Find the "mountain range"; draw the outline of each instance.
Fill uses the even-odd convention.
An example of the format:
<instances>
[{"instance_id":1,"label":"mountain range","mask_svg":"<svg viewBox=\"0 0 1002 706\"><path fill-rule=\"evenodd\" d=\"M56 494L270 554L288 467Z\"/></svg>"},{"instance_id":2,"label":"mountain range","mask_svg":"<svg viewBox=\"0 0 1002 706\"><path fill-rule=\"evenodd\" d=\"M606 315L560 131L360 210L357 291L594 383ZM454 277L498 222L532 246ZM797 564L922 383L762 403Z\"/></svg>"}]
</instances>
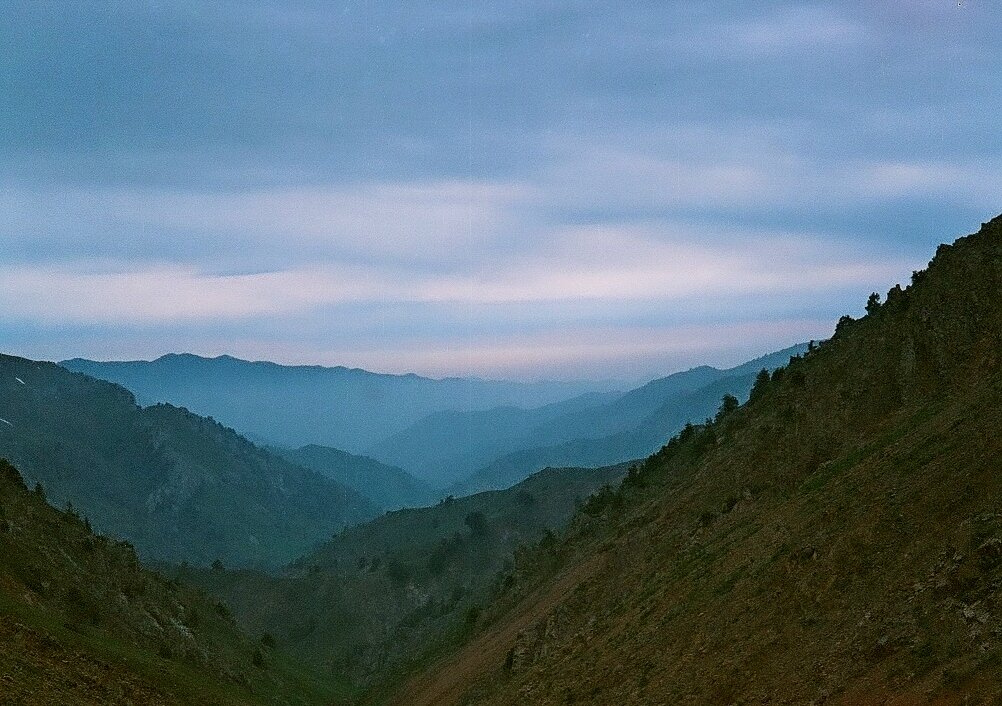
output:
<instances>
[{"instance_id":1,"label":"mountain range","mask_svg":"<svg viewBox=\"0 0 1002 706\"><path fill-rule=\"evenodd\" d=\"M788 362L790 357L806 351L809 344L799 344L726 370L703 366L655 380L604 403L570 411L545 421L509 444L515 449L501 455L455 483L450 490L456 494L466 494L481 490L508 487L536 471L548 466L602 466L644 457L661 447L667 439L688 423L701 421L715 412L723 396L731 395L742 401L747 398L757 373L764 369L771 370Z\"/></svg>"},{"instance_id":2,"label":"mountain range","mask_svg":"<svg viewBox=\"0 0 1002 706\"><path fill-rule=\"evenodd\" d=\"M97 362L79 359L62 362L63 367L121 384L146 403L169 402L217 417L261 443L287 447L286 440L310 438L309 447L333 448L329 455L361 449L365 456L413 475L416 483L457 495L511 486L546 466L601 466L627 461L653 452L688 421L699 421L713 412L723 393L745 398L758 370L777 367L808 347L802 343L730 369L703 366L657 379L628 392L596 391L574 394L581 385L540 383L531 385L462 379L432 380L415 376L390 376L343 368L293 367L243 361L225 355L211 360L190 355L168 355L151 362ZM546 396L558 399L542 406L532 402ZM521 404L493 404L502 397L517 400ZM398 497L405 504L415 504L416 498Z\"/></svg>"},{"instance_id":3,"label":"mountain range","mask_svg":"<svg viewBox=\"0 0 1002 706\"><path fill-rule=\"evenodd\" d=\"M226 356L206 358L190 354L168 354L151 361L100 362L83 359L66 360L60 364L68 369L120 384L133 392L142 406L165 402L183 406L199 414L211 416L255 439L290 448L311 444L329 446L362 455L373 444L432 413L447 410L477 410L503 405L538 406L592 391L602 383L548 382L524 383L463 378L433 379L412 374L400 375L383 374L347 367L287 366L269 362L253 362Z\"/></svg>"},{"instance_id":4,"label":"mountain range","mask_svg":"<svg viewBox=\"0 0 1002 706\"><path fill-rule=\"evenodd\" d=\"M130 392L117 385L72 372L54 364L0 355L0 456L16 464L29 483L40 483L55 504L70 502L102 532L132 542L144 558L207 563L217 560L244 565L278 565L290 560L344 527L378 515L379 509L359 493L317 472L302 468L260 448L215 421L165 403L140 408Z\"/></svg>"},{"instance_id":5,"label":"mountain range","mask_svg":"<svg viewBox=\"0 0 1002 706\"><path fill-rule=\"evenodd\" d=\"M304 468L310 469L355 491L383 510L394 510L406 507L417 507L431 504L442 496L425 483L417 479L402 469L384 464L365 456L354 455L338 449L315 445L309 445L296 449L269 447L268 450Z\"/></svg>"},{"instance_id":6,"label":"mountain range","mask_svg":"<svg viewBox=\"0 0 1002 706\"><path fill-rule=\"evenodd\" d=\"M433 411L414 420L445 450L450 429L483 435L496 459L456 488L516 483L508 489L445 497L427 507L380 511L440 494L402 468L321 445L263 449L219 422L165 402L141 406L126 388L51 364L0 355L0 459L0 502L0 690L16 703L227 703L550 704L587 703L991 703L998 700L1002 623L1002 215L972 235L939 247L927 270L867 301L864 318L842 317L832 338L724 370L702 367L663 378L623 395L593 391L535 404ZM645 444L655 446L645 459L595 468L548 468L519 479L548 458L628 456ZM436 457L406 436L406 426L388 432L402 448ZM465 436L454 448L469 463L480 451ZM505 452L511 438L549 443Z\"/></svg>"},{"instance_id":7,"label":"mountain range","mask_svg":"<svg viewBox=\"0 0 1002 706\"><path fill-rule=\"evenodd\" d=\"M592 495L559 540L521 555L476 625L452 654L413 672L389 702L398 704L843 703L995 703L999 698L1002 622L1002 436L1002 220L1001 216L951 246L941 246L927 270L914 273L911 286L891 288L885 303L873 294L860 321L844 316L831 339L757 382L745 406L724 405L708 423L687 427L659 452L631 471L618 489Z\"/></svg>"}]
</instances>

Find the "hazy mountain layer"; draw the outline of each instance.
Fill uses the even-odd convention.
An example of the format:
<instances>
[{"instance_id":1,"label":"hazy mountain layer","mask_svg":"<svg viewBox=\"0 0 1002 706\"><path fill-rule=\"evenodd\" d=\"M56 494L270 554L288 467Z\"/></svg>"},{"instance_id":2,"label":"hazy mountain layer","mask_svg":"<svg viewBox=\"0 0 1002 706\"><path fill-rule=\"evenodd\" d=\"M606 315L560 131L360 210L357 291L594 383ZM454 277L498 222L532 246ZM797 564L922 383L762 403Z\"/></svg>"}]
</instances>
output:
<instances>
[{"instance_id":1,"label":"hazy mountain layer","mask_svg":"<svg viewBox=\"0 0 1002 706\"><path fill-rule=\"evenodd\" d=\"M548 422L563 419L592 408L603 407L605 403L620 397L621 393L590 393L567 400L535 408L525 408L508 406L476 411L443 411L427 416L404 430L373 446L369 451L384 461L404 466L442 488L466 478L471 472L510 452L533 444L533 440Z\"/></svg>"},{"instance_id":2,"label":"hazy mountain layer","mask_svg":"<svg viewBox=\"0 0 1002 706\"><path fill-rule=\"evenodd\" d=\"M391 510L428 505L440 498L441 494L433 491L431 487L399 468L381 463L369 457L355 455L333 448L314 445L309 445L296 449L268 448L273 452L294 463L317 472L354 490L382 510Z\"/></svg>"},{"instance_id":3,"label":"hazy mountain layer","mask_svg":"<svg viewBox=\"0 0 1002 706\"><path fill-rule=\"evenodd\" d=\"M602 466L644 457L658 449L688 422L700 422L715 412L723 395L731 394L743 402L747 397L757 373L763 369L771 370L788 362L790 357L806 351L807 343L764 356L731 369L721 370L705 366L658 379L628 393L608 404L555 418L536 430L529 440L570 438L564 442L529 447L501 456L454 485L450 490L457 495L510 486L545 466Z\"/></svg>"},{"instance_id":4,"label":"hazy mountain layer","mask_svg":"<svg viewBox=\"0 0 1002 706\"><path fill-rule=\"evenodd\" d=\"M207 563L219 558L228 563L273 565L286 562L343 527L377 515L377 509L351 489L268 453L218 423L167 404L138 408L131 394L120 386L71 372L57 365L0 355L0 456L14 461L31 482L42 482L50 498L60 504L69 500L103 532L131 541L144 557Z\"/></svg>"},{"instance_id":5,"label":"hazy mountain layer","mask_svg":"<svg viewBox=\"0 0 1002 706\"><path fill-rule=\"evenodd\" d=\"M253 633L270 632L280 645L313 666L348 676L361 683L382 682L409 664L427 657L464 634L500 571L509 567L513 551L522 544L536 542L549 531L562 527L580 503L605 484L618 482L625 472L625 467L598 469L547 469L509 490L446 500L431 507L389 513L368 523L350 529L296 563L289 576L277 577L250 571L183 571L180 576L203 586L232 606L240 623Z\"/></svg>"},{"instance_id":6,"label":"hazy mountain layer","mask_svg":"<svg viewBox=\"0 0 1002 706\"><path fill-rule=\"evenodd\" d=\"M171 354L152 361L102 362L76 359L60 363L67 368L120 384L134 393L141 404L169 402L215 418L245 434L282 446L296 447L308 444L324 445L362 454L372 445L426 416L437 411L485 409L502 405L539 406L598 389L594 383L520 383L460 378L432 379L414 375L389 375L342 367L284 366L268 362L251 362L225 356L210 359L188 354Z\"/></svg>"},{"instance_id":7,"label":"hazy mountain layer","mask_svg":"<svg viewBox=\"0 0 1002 706\"><path fill-rule=\"evenodd\" d=\"M1002 513L1002 225L1002 216L952 246L941 246L927 271L915 274L911 288L892 288L885 305L871 299L865 319L841 321L833 339L756 385L748 404L704 426L689 428L625 480L619 490L600 494L586 504L561 541L523 555L474 635L452 657L405 685L398 704L846 703L994 703L999 697L998 673L1002 658Z\"/></svg>"}]
</instances>

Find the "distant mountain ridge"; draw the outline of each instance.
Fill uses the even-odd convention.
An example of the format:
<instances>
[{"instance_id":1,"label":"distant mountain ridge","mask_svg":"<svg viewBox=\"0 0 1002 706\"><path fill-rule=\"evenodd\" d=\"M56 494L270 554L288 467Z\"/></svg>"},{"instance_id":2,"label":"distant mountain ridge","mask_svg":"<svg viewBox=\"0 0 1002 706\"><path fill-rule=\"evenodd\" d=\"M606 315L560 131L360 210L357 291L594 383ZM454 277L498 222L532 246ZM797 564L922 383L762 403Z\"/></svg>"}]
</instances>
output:
<instances>
[{"instance_id":1,"label":"distant mountain ridge","mask_svg":"<svg viewBox=\"0 0 1002 706\"><path fill-rule=\"evenodd\" d=\"M364 454L369 446L432 413L447 410L477 410L503 405L534 407L570 398L602 387L601 383L571 382L524 383L463 378L432 379L413 374L396 375L371 372L356 368L313 366L287 366L269 362L252 362L228 356L206 358L191 354L168 354L151 361L100 362L77 358L59 363L68 369L120 384L133 392L142 405L169 402L215 418L241 432L287 448L313 444L335 447L356 454Z\"/></svg>"},{"instance_id":2,"label":"distant mountain ridge","mask_svg":"<svg viewBox=\"0 0 1002 706\"><path fill-rule=\"evenodd\" d=\"M454 410L437 412L420 420L406 429L371 447L368 453L382 461L409 468L413 472L442 488L465 478L473 470L525 445L536 430L551 422L600 406L621 396L619 392L603 393L590 393L540 407L528 408L509 406L467 412Z\"/></svg>"},{"instance_id":3,"label":"distant mountain ridge","mask_svg":"<svg viewBox=\"0 0 1002 706\"><path fill-rule=\"evenodd\" d=\"M275 447L266 447L272 452L291 462L312 470L352 489L383 510L394 510L431 504L440 498L440 494L402 469L384 464L369 457L355 455L338 449L316 445L308 445L297 449L287 449Z\"/></svg>"},{"instance_id":4,"label":"distant mountain ridge","mask_svg":"<svg viewBox=\"0 0 1002 706\"><path fill-rule=\"evenodd\" d=\"M699 422L713 414L725 393L745 400L757 373L763 369L774 369L807 350L804 342L727 369L701 366L656 379L628 392L585 395L537 409L501 408L476 412L451 412L432 415L368 450L377 459L424 473L427 480L451 485L448 491L458 495L508 487L546 466L603 466L643 457L657 449L687 422Z\"/></svg>"},{"instance_id":5,"label":"distant mountain ridge","mask_svg":"<svg viewBox=\"0 0 1002 706\"><path fill-rule=\"evenodd\" d=\"M168 404L138 407L132 394L120 386L71 371L54 364L0 355L0 418L0 456L15 462L29 481L41 483L55 503L72 502L101 531L133 542L143 557L208 564L218 558L234 564L273 565L284 563L344 527L377 515L379 509L352 489L262 450L220 423Z\"/></svg>"}]
</instances>

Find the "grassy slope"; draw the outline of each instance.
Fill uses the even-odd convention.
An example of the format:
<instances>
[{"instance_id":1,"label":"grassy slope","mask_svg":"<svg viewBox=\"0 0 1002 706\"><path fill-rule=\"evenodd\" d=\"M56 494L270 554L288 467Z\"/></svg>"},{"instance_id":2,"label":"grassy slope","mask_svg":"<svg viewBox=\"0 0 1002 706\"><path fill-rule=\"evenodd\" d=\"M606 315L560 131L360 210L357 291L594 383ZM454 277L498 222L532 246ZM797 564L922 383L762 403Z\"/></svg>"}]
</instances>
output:
<instances>
[{"instance_id":1,"label":"grassy slope","mask_svg":"<svg viewBox=\"0 0 1002 706\"><path fill-rule=\"evenodd\" d=\"M399 691L398 703L821 703L953 703L998 698L997 676L1002 668L1002 443L997 430L1002 427L1002 218L940 252L926 273L862 321L844 323L830 342L789 366L746 406L651 458L618 492L604 494L577 515L563 543L522 554L510 583L465 646Z\"/></svg>"},{"instance_id":2,"label":"grassy slope","mask_svg":"<svg viewBox=\"0 0 1002 706\"><path fill-rule=\"evenodd\" d=\"M0 701L15 704L59 703L64 704L150 703L181 704L317 703L334 701L339 692L303 677L282 655L243 636L223 610L206 596L142 568L130 546L92 534L77 514L53 510L38 493L28 491L16 470L0 459Z\"/></svg>"},{"instance_id":3,"label":"grassy slope","mask_svg":"<svg viewBox=\"0 0 1002 706\"><path fill-rule=\"evenodd\" d=\"M467 620L476 615L480 604L499 572L508 567L515 547L533 542L566 522L577 505L602 485L619 481L626 468L549 469L513 488L444 502L432 507L392 512L369 523L349 529L317 551L299 561L290 576L280 578L254 572L202 571L188 570L183 575L231 604L239 621L254 633L271 632L282 646L316 668L347 675L359 683L395 681L400 670L427 659L427 655L465 634ZM473 513L480 513L483 522L466 521Z\"/></svg>"}]
</instances>

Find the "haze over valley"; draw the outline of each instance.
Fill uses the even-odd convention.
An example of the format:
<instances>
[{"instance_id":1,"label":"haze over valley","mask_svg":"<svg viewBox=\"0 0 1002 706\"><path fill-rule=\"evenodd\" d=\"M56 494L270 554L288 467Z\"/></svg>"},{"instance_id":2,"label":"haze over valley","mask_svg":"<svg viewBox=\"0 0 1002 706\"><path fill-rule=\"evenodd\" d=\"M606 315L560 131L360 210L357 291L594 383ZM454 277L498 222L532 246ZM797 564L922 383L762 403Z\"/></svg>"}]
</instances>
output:
<instances>
[{"instance_id":1,"label":"haze over valley","mask_svg":"<svg viewBox=\"0 0 1002 706\"><path fill-rule=\"evenodd\" d=\"M245 2L0 0L0 463L0 705L454 706L604 704L1002 704L1002 143L1002 24L990 2L520 3L252 0Z\"/></svg>"}]
</instances>

